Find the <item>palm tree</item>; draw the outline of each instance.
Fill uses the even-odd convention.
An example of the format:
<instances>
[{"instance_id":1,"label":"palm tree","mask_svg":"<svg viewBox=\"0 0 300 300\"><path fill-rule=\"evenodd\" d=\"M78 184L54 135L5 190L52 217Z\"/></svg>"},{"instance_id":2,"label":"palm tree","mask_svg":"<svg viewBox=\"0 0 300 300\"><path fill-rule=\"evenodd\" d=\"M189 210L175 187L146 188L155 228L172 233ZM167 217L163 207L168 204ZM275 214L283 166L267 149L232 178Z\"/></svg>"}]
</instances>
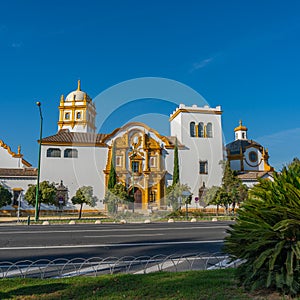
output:
<instances>
[{"instance_id":1,"label":"palm tree","mask_svg":"<svg viewBox=\"0 0 300 300\"><path fill-rule=\"evenodd\" d=\"M254 289L260 287L275 288L280 291L292 295L296 295L300 293L300 182L300 168L290 164L289 168L284 168L281 174L274 174L274 182L267 180L260 180L260 183L252 189L248 200L246 200L239 211L236 224L232 225L230 230L228 231L229 235L225 240L225 251L235 258L245 259L246 261L240 268L240 278L244 286Z\"/></svg>"}]
</instances>

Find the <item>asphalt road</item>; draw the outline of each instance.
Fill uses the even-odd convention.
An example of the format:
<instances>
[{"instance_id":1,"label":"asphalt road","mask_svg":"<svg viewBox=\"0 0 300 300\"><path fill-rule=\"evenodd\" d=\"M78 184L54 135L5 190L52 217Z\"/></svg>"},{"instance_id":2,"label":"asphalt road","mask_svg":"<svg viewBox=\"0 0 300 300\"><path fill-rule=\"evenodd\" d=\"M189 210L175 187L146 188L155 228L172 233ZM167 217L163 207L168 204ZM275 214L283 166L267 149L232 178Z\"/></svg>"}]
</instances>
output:
<instances>
[{"instance_id":1,"label":"asphalt road","mask_svg":"<svg viewBox=\"0 0 300 300\"><path fill-rule=\"evenodd\" d=\"M204 222L190 223L186 222L170 223L136 224L92 224L60 225L40 226L36 225L26 226L0 226L0 261L10 261L46 259L52 260L58 258L64 258L68 259L75 258L106 257L141 256L145 255L152 256L159 254L167 255L176 254L180 255L184 254L201 252L210 253L220 252L222 248L223 240L226 234L226 230L231 222Z\"/></svg>"}]
</instances>

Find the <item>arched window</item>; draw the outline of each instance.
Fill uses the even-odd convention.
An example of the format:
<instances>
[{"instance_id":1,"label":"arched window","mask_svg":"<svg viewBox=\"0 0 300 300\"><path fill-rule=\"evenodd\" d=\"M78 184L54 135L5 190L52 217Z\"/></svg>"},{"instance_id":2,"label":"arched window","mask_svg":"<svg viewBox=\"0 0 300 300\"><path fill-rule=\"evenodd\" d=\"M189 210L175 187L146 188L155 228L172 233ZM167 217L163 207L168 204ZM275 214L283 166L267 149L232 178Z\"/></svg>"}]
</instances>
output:
<instances>
[{"instance_id":1,"label":"arched window","mask_svg":"<svg viewBox=\"0 0 300 300\"><path fill-rule=\"evenodd\" d=\"M195 122L191 122L190 125L190 135L191 137L195 137L196 135L195 126Z\"/></svg>"},{"instance_id":2,"label":"arched window","mask_svg":"<svg viewBox=\"0 0 300 300\"><path fill-rule=\"evenodd\" d=\"M61 150L58 148L49 148L48 147L46 156L49 157L61 157Z\"/></svg>"},{"instance_id":3,"label":"arched window","mask_svg":"<svg viewBox=\"0 0 300 300\"><path fill-rule=\"evenodd\" d=\"M82 118L81 117L81 112L77 112L76 117L78 119Z\"/></svg>"},{"instance_id":4,"label":"arched window","mask_svg":"<svg viewBox=\"0 0 300 300\"><path fill-rule=\"evenodd\" d=\"M156 162L155 157L150 157L150 167L155 167L156 166Z\"/></svg>"},{"instance_id":5,"label":"arched window","mask_svg":"<svg viewBox=\"0 0 300 300\"><path fill-rule=\"evenodd\" d=\"M78 156L78 151L79 150L75 149L67 148L69 149L65 149L64 152L64 157L67 158L77 158Z\"/></svg>"},{"instance_id":6,"label":"arched window","mask_svg":"<svg viewBox=\"0 0 300 300\"><path fill-rule=\"evenodd\" d=\"M213 136L212 127L212 123L208 123L206 126L206 135L208 138L212 138Z\"/></svg>"},{"instance_id":7,"label":"arched window","mask_svg":"<svg viewBox=\"0 0 300 300\"><path fill-rule=\"evenodd\" d=\"M65 114L65 119L68 120L70 119L70 113L68 112L66 113Z\"/></svg>"},{"instance_id":8,"label":"arched window","mask_svg":"<svg viewBox=\"0 0 300 300\"><path fill-rule=\"evenodd\" d=\"M119 167L122 165L122 156L116 156L116 166Z\"/></svg>"},{"instance_id":9,"label":"arched window","mask_svg":"<svg viewBox=\"0 0 300 300\"><path fill-rule=\"evenodd\" d=\"M204 137L204 126L203 122L200 122L198 125L198 137Z\"/></svg>"}]
</instances>

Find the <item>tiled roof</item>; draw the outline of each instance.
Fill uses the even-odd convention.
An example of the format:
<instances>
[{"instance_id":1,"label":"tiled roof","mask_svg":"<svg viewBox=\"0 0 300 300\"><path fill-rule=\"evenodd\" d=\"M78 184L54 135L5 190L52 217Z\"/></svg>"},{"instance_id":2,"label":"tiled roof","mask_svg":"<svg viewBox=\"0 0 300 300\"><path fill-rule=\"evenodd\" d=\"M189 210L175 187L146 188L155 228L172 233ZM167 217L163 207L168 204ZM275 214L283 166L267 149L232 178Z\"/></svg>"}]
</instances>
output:
<instances>
[{"instance_id":1,"label":"tiled roof","mask_svg":"<svg viewBox=\"0 0 300 300\"><path fill-rule=\"evenodd\" d=\"M239 179L244 180L257 180L257 179L262 177L266 175L272 176L273 173L272 172L260 171L248 171L250 172L241 173L237 175Z\"/></svg>"},{"instance_id":2,"label":"tiled roof","mask_svg":"<svg viewBox=\"0 0 300 300\"><path fill-rule=\"evenodd\" d=\"M90 145L105 146L106 141L107 143L107 138L111 137L112 134L91 133L77 132L71 132L68 130L60 130L57 134L47 137L43 138L41 143L45 145L50 144L75 144ZM172 136L165 136L166 140L169 142L170 146L175 146L176 141L176 137ZM178 148L183 147L183 145L178 142Z\"/></svg>"},{"instance_id":3,"label":"tiled roof","mask_svg":"<svg viewBox=\"0 0 300 300\"><path fill-rule=\"evenodd\" d=\"M240 149L242 148L242 153L244 153L249 146L254 146L259 147L259 148L262 152L263 147L258 143L252 140L236 140L226 145L226 150L230 152L231 155L238 154L240 153Z\"/></svg>"},{"instance_id":4,"label":"tiled roof","mask_svg":"<svg viewBox=\"0 0 300 300\"><path fill-rule=\"evenodd\" d=\"M0 168L0 177L36 177L37 175L37 169L35 168Z\"/></svg>"},{"instance_id":5,"label":"tiled roof","mask_svg":"<svg viewBox=\"0 0 300 300\"><path fill-rule=\"evenodd\" d=\"M98 145L103 143L103 141L107 135L107 134L86 133L80 132L70 132L66 130L61 130L56 134L42 139L42 144L52 143L56 143L79 144L96 144Z\"/></svg>"}]
</instances>

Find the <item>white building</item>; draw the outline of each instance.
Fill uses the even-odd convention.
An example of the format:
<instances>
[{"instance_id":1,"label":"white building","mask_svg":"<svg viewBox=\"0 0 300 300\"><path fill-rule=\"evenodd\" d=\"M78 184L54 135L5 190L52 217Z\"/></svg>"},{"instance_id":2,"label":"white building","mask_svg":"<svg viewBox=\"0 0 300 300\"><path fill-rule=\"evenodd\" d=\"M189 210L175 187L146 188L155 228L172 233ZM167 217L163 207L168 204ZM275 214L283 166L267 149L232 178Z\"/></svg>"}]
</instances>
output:
<instances>
[{"instance_id":1,"label":"white building","mask_svg":"<svg viewBox=\"0 0 300 300\"><path fill-rule=\"evenodd\" d=\"M125 185L130 193L134 192L136 208L146 209L150 204L161 208L165 206L164 197L167 185L171 183L173 170L174 149L177 142L179 152L180 182L190 185L194 200L198 196L200 188L204 185L208 187L221 184L222 172L220 162L223 158L222 128L221 119L222 112L219 105L215 108L194 106L189 107L182 104L170 115L170 130L171 136L164 136L141 122L128 123L108 134L95 133L95 121L96 109L90 97L81 89L79 80L77 90L72 92L65 98L61 97L59 108L58 133L42 139L41 180L47 180L58 183L62 180L69 191L69 199L73 196L78 188L85 185L93 186L94 193L99 200L96 207L103 210L104 206L101 201L104 197L107 185L111 163L113 157L118 180ZM112 148L116 152L112 156Z\"/></svg>"},{"instance_id":2,"label":"white building","mask_svg":"<svg viewBox=\"0 0 300 300\"><path fill-rule=\"evenodd\" d=\"M18 152L13 152L9 146L1 140L0 141L0 184L4 187L8 189L13 195L11 205L18 206L19 195L23 199L24 194L28 188L28 184L36 184L37 174L37 169L31 167L31 164L23 158L23 154L21 154L21 149L22 148L18 147Z\"/></svg>"}]
</instances>

